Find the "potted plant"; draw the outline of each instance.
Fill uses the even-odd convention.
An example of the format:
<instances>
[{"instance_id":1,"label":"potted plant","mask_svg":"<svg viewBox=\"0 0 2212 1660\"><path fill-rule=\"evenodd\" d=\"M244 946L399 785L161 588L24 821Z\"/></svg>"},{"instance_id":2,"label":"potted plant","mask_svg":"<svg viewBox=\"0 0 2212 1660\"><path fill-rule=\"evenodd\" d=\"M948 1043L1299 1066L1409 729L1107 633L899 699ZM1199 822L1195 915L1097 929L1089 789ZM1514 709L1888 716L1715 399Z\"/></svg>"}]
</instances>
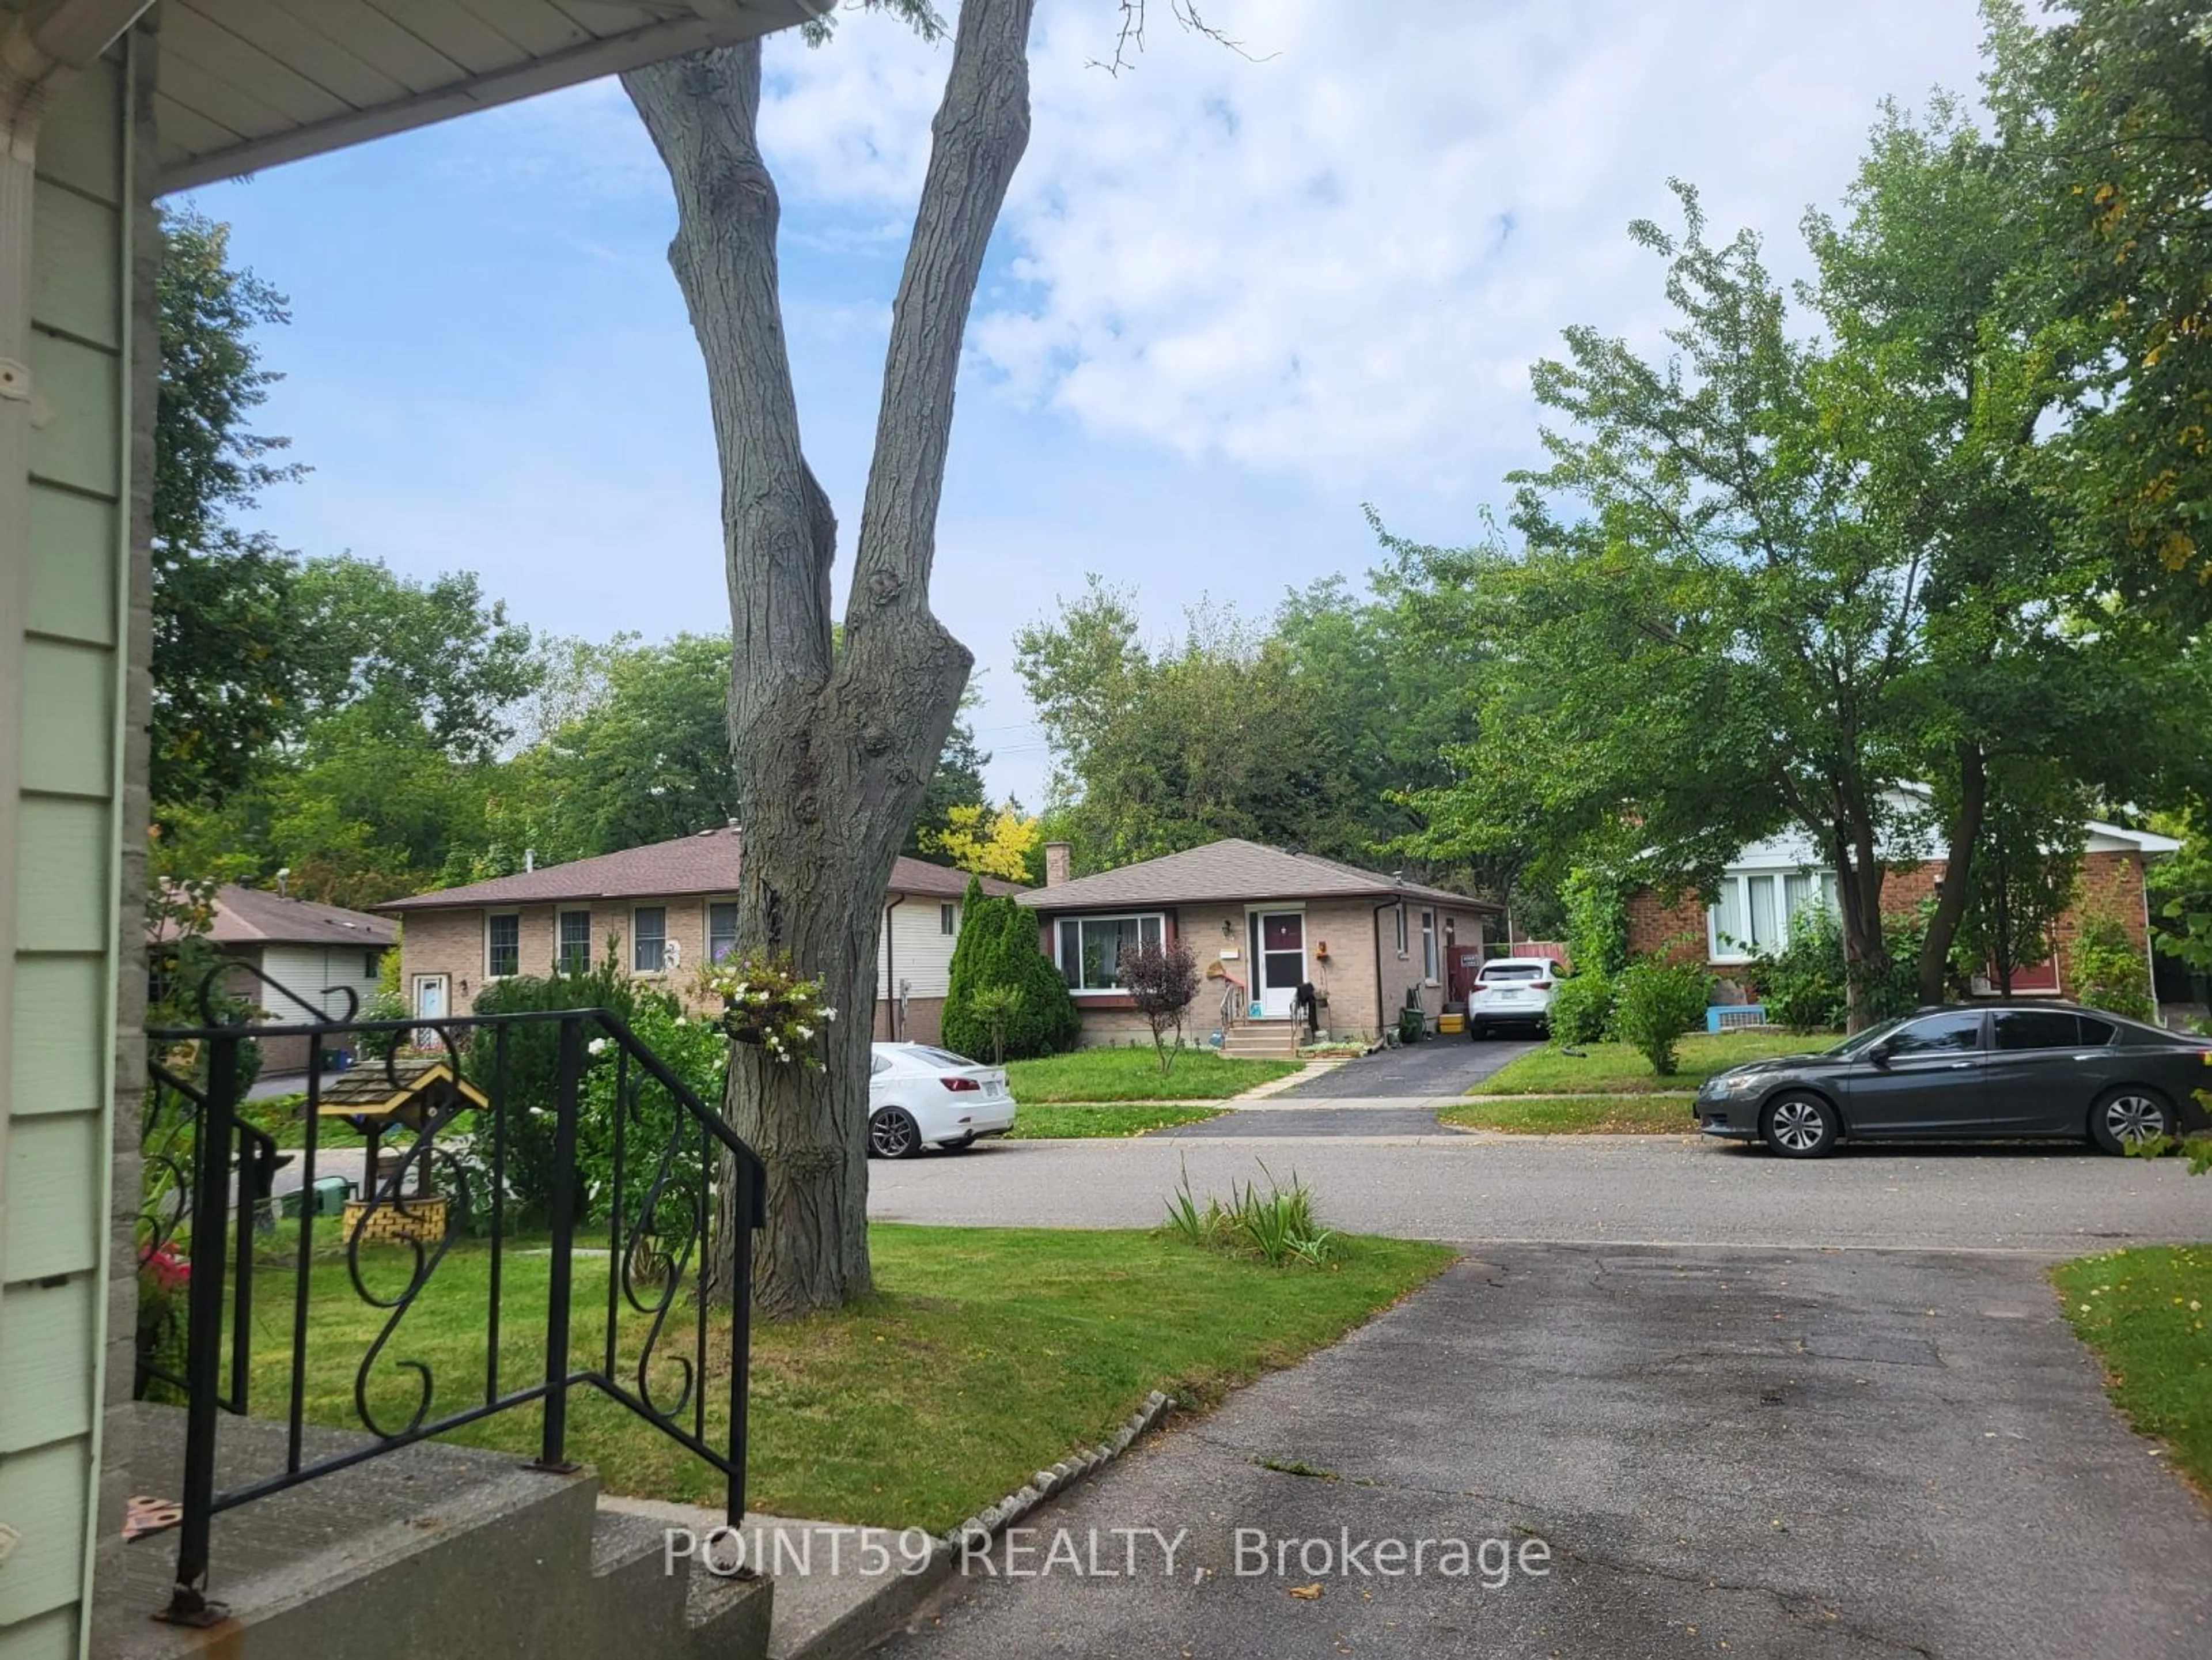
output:
<instances>
[{"instance_id":1,"label":"potted plant","mask_svg":"<svg viewBox=\"0 0 2212 1660\"><path fill-rule=\"evenodd\" d=\"M787 954L750 953L702 968L698 981L703 994L721 999L724 1012L720 1024L733 1040L758 1047L777 1064L799 1064L820 1071L823 1065L816 1049L816 1039L824 1026L836 1018L837 1011L825 1003L822 982L801 976Z\"/></svg>"}]
</instances>

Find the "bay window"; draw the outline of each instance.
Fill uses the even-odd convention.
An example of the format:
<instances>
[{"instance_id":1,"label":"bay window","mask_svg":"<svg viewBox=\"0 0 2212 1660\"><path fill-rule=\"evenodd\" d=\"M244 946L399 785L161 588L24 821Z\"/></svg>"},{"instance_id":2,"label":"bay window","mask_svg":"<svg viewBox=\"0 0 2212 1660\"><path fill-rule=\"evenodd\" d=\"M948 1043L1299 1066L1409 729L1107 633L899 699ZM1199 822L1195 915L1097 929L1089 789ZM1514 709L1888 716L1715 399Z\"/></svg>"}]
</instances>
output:
<instances>
[{"instance_id":1,"label":"bay window","mask_svg":"<svg viewBox=\"0 0 2212 1660\"><path fill-rule=\"evenodd\" d=\"M1107 993L1121 988L1120 961L1122 952L1164 943L1165 918L1160 913L1063 918L1056 923L1055 961L1073 993Z\"/></svg>"}]
</instances>

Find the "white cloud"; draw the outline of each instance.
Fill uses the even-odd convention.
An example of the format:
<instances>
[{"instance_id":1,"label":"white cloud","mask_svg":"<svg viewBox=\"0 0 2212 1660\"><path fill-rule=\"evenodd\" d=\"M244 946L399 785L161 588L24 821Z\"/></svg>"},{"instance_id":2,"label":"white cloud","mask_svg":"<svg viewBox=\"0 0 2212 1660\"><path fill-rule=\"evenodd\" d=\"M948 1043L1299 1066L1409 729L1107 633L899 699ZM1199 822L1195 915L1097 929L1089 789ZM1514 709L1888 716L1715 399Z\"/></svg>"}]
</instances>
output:
<instances>
[{"instance_id":1,"label":"white cloud","mask_svg":"<svg viewBox=\"0 0 2212 1660\"><path fill-rule=\"evenodd\" d=\"M1034 135L1005 219L1012 268L981 297L970 346L1011 398L1068 415L1092 432L1140 435L1192 458L1297 472L1332 490L1489 489L1500 450L1523 454L1533 435L1526 368L1574 320L1647 337L1658 323L1656 263L1626 242L1630 218L1670 214L1669 173L1701 184L1717 229L1760 228L1779 267L1796 264L1798 216L1843 188L1881 96L1972 85L1978 25L1971 1L1690 0L1636 9L1609 0L1345 5L1341 0L1214 0L1206 11L1262 61L1249 61L1154 20L1149 52L1118 79L1088 66L1109 46L1109 11L1097 0L1047 0L1033 44ZM947 56L878 20L861 20L830 51L776 52L768 131L787 191L865 210L909 210Z\"/></svg>"}]
</instances>

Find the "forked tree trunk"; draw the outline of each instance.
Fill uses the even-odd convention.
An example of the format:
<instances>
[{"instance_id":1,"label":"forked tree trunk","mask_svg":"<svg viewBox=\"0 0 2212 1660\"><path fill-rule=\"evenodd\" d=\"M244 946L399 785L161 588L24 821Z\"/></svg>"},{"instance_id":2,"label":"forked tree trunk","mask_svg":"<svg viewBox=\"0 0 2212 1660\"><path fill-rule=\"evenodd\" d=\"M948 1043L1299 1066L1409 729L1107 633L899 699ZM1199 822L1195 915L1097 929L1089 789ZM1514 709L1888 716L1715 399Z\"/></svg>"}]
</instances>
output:
<instances>
[{"instance_id":1,"label":"forked tree trunk","mask_svg":"<svg viewBox=\"0 0 2212 1660\"><path fill-rule=\"evenodd\" d=\"M1029 131L1026 45L1034 0L963 0L913 236L896 298L842 648L833 653L830 592L836 521L804 457L781 315L775 251L777 195L756 142L761 76L757 43L695 55L623 77L674 181L679 225L669 254L705 359L722 474L726 564L733 638L729 723L744 836L739 948L789 953L799 971L822 978L841 1017L824 1033L823 1073L773 1064L752 1046L734 1045L725 1107L736 1130L763 1155L769 1174L768 1218L756 1256L756 1306L775 1316L836 1307L867 1289L866 1115L878 931L889 876L947 735L973 659L929 611L927 592L960 350L982 258ZM729 1234L724 1229L715 1282L730 1286Z\"/></svg>"}]
</instances>

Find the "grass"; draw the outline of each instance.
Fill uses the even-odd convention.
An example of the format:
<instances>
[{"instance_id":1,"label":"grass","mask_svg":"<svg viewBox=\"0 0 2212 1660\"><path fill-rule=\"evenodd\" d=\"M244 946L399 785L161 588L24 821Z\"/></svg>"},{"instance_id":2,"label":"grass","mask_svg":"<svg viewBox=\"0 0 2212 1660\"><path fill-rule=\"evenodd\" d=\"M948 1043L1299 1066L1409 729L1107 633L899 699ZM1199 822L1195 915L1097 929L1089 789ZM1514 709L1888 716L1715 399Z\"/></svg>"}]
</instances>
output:
<instances>
[{"instance_id":1,"label":"grass","mask_svg":"<svg viewBox=\"0 0 2212 1660\"><path fill-rule=\"evenodd\" d=\"M1301 1068L1291 1061L1228 1058L1205 1049L1182 1050L1170 1073L1163 1075L1154 1049L1148 1044L1141 1047L1088 1049L1039 1059L1008 1062L1006 1067L1016 1099L1024 1109L1032 1104L1147 1101L1206 1101L1225 1099Z\"/></svg>"},{"instance_id":2,"label":"grass","mask_svg":"<svg viewBox=\"0 0 2212 1660\"><path fill-rule=\"evenodd\" d=\"M1335 1340L1441 1270L1453 1253L1433 1244L1346 1236L1327 1266L1276 1268L1152 1233L877 1226L871 1231L876 1291L848 1311L754 1328L749 1506L768 1513L942 1531L1025 1482L1032 1471L1103 1438L1156 1388L1199 1406ZM398 1326L369 1375L371 1410L402 1424L415 1408L418 1383L399 1363L422 1361L435 1380L432 1413L455 1411L483 1398L489 1254L481 1243L457 1243ZM629 1411L586 1388L571 1394L568 1453L597 1465L610 1492L719 1505L720 1477ZM310 1420L353 1428L355 1372L387 1316L355 1294L342 1254L319 1244L312 1273L305 1399ZM501 1388L526 1385L538 1377L550 1255L510 1245L501 1268ZM296 1271L271 1264L257 1269L252 1404L256 1413L281 1414L290 1383L289 1335ZM579 1365L603 1362L607 1258L576 1255L575 1355ZM453 1440L534 1455L540 1414L527 1406L465 1426ZM364 1280L386 1298L404 1285L412 1257L403 1247L364 1251ZM709 1342L708 1435L719 1435L727 1376L713 1361L727 1340ZM624 1313L617 1375L634 1375L647 1317ZM663 1359L653 1375L664 1398L681 1386L676 1360ZM693 1323L681 1304L671 1320L673 1347L688 1351Z\"/></svg>"},{"instance_id":3,"label":"grass","mask_svg":"<svg viewBox=\"0 0 2212 1660\"><path fill-rule=\"evenodd\" d=\"M300 1149L306 1146L306 1126L303 1113L306 1096L301 1092L242 1102L238 1115L246 1122L271 1136L280 1148ZM322 1120L318 1140L319 1148L360 1146L364 1138L343 1119L326 1116Z\"/></svg>"},{"instance_id":4,"label":"grass","mask_svg":"<svg viewBox=\"0 0 2212 1660\"><path fill-rule=\"evenodd\" d=\"M1206 1106L1164 1104L1048 1104L1036 1107L1023 1102L1008 1139L1106 1139L1135 1137L1161 1128L1202 1122L1220 1116L1219 1110Z\"/></svg>"},{"instance_id":5,"label":"grass","mask_svg":"<svg viewBox=\"0 0 2212 1660\"><path fill-rule=\"evenodd\" d=\"M2176 1464L2202 1493L2212 1497L2212 1244L2130 1250L2076 1260L2053 1269L2053 1278L2075 1332L2098 1354L2106 1369L2108 1389L2137 1432L2169 1445Z\"/></svg>"},{"instance_id":6,"label":"grass","mask_svg":"<svg viewBox=\"0 0 2212 1660\"><path fill-rule=\"evenodd\" d=\"M1679 1072L1668 1078L1658 1077L1641 1054L1626 1043L1608 1043L1584 1045L1578 1055L1552 1046L1520 1056L1468 1091L1478 1096L1553 1093L1565 1095L1628 1094L1668 1091L1693 1091L1710 1076L1747 1061L1777 1055L1811 1052L1832 1046L1838 1038L1828 1034L1799 1034L1760 1030L1689 1035L1679 1042Z\"/></svg>"},{"instance_id":7,"label":"grass","mask_svg":"<svg viewBox=\"0 0 2212 1660\"><path fill-rule=\"evenodd\" d=\"M1664 1095L1626 1093L1557 1098L1480 1099L1445 1108L1437 1116L1445 1125L1510 1133L1534 1134L1687 1134L1698 1128L1681 1098Z\"/></svg>"}]
</instances>

